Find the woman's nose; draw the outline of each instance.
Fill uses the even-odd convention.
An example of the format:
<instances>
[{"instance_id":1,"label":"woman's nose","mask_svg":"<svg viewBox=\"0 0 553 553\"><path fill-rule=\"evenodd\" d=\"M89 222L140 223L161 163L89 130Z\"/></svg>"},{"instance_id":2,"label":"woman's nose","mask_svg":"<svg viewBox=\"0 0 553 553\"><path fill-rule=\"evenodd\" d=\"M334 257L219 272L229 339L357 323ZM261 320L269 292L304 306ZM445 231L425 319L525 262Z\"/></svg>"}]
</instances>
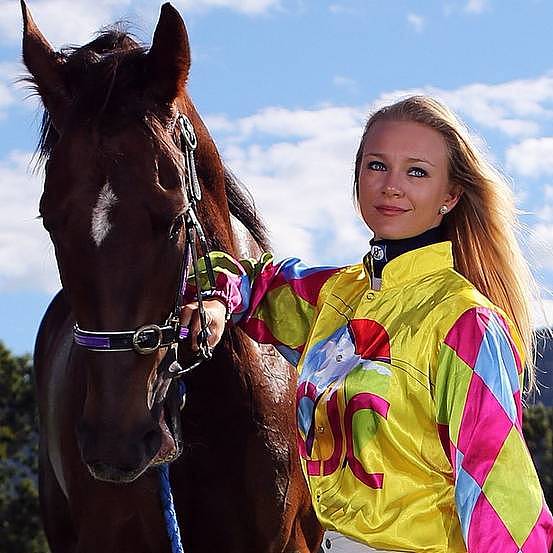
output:
<instances>
[{"instance_id":1,"label":"woman's nose","mask_svg":"<svg viewBox=\"0 0 553 553\"><path fill-rule=\"evenodd\" d=\"M389 173L383 184L382 191L383 195L390 197L399 197L403 195L403 190L398 176L393 174L394 173Z\"/></svg>"}]
</instances>

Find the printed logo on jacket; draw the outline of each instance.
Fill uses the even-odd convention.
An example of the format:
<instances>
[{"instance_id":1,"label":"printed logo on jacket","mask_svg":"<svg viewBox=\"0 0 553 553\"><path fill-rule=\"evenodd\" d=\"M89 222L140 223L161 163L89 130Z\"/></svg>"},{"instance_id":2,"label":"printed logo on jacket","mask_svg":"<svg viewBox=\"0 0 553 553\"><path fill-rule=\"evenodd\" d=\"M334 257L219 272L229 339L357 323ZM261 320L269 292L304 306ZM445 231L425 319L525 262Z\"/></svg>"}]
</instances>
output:
<instances>
[{"instance_id":1,"label":"printed logo on jacket","mask_svg":"<svg viewBox=\"0 0 553 553\"><path fill-rule=\"evenodd\" d=\"M389 403L386 399L391 375L390 362L390 341L386 330L377 322L366 319L355 319L338 329L329 337L311 346L304 361L297 389L298 442L300 454L305 461L309 476L329 476L346 463L359 481L374 489L383 488L384 474L372 472L361 460L361 452L366 444L375 436L380 425L387 419Z\"/></svg>"}]
</instances>

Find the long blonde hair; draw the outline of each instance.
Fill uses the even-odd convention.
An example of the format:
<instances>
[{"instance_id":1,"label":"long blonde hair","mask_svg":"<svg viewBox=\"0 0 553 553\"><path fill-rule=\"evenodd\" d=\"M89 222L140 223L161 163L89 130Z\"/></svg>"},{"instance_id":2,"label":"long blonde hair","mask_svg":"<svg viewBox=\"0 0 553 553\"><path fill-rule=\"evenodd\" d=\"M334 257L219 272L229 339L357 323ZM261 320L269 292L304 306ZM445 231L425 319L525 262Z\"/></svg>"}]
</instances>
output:
<instances>
[{"instance_id":1,"label":"long blonde hair","mask_svg":"<svg viewBox=\"0 0 553 553\"><path fill-rule=\"evenodd\" d=\"M439 132L444 139L448 150L449 181L463 191L461 197L454 209L443 219L447 238L452 241L455 269L470 281L478 290L506 312L518 329L522 340L530 390L534 385L534 334L532 326L531 303L537 287L516 238L516 231L520 230L513 192L503 175L481 154L471 139L468 130L449 109L434 99L423 96L412 96L377 111L369 118L356 156L354 186L355 201L358 206L359 180L364 144L369 129L378 121L386 120L399 121L409 121L423 124Z\"/></svg>"}]
</instances>

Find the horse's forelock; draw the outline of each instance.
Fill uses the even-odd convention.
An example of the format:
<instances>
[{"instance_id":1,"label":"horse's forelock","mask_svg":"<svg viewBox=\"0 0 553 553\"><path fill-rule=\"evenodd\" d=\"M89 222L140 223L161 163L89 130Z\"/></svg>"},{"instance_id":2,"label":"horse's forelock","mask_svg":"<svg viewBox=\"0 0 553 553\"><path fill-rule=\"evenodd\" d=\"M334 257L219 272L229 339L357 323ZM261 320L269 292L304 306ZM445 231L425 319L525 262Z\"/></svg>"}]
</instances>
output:
<instances>
[{"instance_id":1,"label":"horse's forelock","mask_svg":"<svg viewBox=\"0 0 553 553\"><path fill-rule=\"evenodd\" d=\"M82 46L69 46L62 49L60 54L68 66L81 64L85 65L98 62L101 57L117 53L122 54L139 51L144 52L145 48L140 44L135 36L126 28L127 24L124 22L120 22L107 27L103 28L92 41Z\"/></svg>"}]
</instances>

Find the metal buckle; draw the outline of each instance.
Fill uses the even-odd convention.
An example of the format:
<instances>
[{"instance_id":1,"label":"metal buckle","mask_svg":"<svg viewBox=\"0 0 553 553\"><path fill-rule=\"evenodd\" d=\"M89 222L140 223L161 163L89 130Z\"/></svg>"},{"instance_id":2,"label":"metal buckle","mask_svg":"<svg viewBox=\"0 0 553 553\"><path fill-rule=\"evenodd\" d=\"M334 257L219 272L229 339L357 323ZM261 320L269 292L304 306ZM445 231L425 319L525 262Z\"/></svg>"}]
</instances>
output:
<instances>
[{"instance_id":1,"label":"metal buckle","mask_svg":"<svg viewBox=\"0 0 553 553\"><path fill-rule=\"evenodd\" d=\"M162 340L162 332L161 328L157 325L153 324L148 324L150 325L145 325L137 329L134 333L132 339L133 347L136 352L143 355L149 354L154 352L160 347ZM157 333L157 343L153 346L142 346L140 343L144 338L143 334L148 331L153 331Z\"/></svg>"},{"instance_id":2,"label":"metal buckle","mask_svg":"<svg viewBox=\"0 0 553 553\"><path fill-rule=\"evenodd\" d=\"M179 118L180 129L188 147L192 150L195 150L197 146L197 138L195 133L194 128L191 122L186 115L181 114Z\"/></svg>"}]
</instances>

